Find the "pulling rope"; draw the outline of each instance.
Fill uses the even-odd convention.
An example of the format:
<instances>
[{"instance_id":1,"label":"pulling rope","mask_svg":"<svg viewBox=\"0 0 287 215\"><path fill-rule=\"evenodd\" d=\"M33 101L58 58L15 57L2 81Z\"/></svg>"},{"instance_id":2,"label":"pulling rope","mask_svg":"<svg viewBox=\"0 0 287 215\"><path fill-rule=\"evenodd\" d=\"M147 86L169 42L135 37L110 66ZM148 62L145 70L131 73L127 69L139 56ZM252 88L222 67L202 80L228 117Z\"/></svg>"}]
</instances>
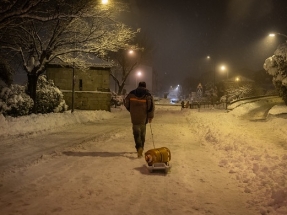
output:
<instances>
[{"instance_id":1,"label":"pulling rope","mask_svg":"<svg viewBox=\"0 0 287 215\"><path fill-rule=\"evenodd\" d=\"M148 124L150 124L150 128L152 137L152 140L154 148L155 149L154 139L153 138L153 134L152 130L151 123Z\"/></svg>"}]
</instances>

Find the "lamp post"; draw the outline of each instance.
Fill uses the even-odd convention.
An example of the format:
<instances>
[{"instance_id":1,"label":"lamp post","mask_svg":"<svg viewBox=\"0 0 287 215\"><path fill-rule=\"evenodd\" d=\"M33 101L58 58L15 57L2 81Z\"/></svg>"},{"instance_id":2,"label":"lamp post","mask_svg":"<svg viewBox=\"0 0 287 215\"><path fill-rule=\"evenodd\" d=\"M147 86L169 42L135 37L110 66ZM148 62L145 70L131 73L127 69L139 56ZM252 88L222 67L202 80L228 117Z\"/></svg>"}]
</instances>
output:
<instances>
[{"instance_id":1,"label":"lamp post","mask_svg":"<svg viewBox=\"0 0 287 215\"><path fill-rule=\"evenodd\" d=\"M213 75L214 76L213 79L213 84L215 87L215 73L216 71L215 66L215 62L214 62ZM210 60L211 59L210 56L207 56L207 59Z\"/></svg>"},{"instance_id":2,"label":"lamp post","mask_svg":"<svg viewBox=\"0 0 287 215\"><path fill-rule=\"evenodd\" d=\"M279 33L270 33L269 36L271 37L275 37L277 35L283 36L283 37L287 38L287 35ZM286 41L287 43L287 40Z\"/></svg>"},{"instance_id":3,"label":"lamp post","mask_svg":"<svg viewBox=\"0 0 287 215\"><path fill-rule=\"evenodd\" d=\"M224 65L223 65L219 68L223 71L226 71L226 77L228 81L228 71ZM228 101L228 93L226 90L226 109L227 111Z\"/></svg>"},{"instance_id":4,"label":"lamp post","mask_svg":"<svg viewBox=\"0 0 287 215\"><path fill-rule=\"evenodd\" d=\"M222 65L221 68L222 71L226 71L226 77L228 81L228 71L224 65Z\"/></svg>"},{"instance_id":5,"label":"lamp post","mask_svg":"<svg viewBox=\"0 0 287 215\"><path fill-rule=\"evenodd\" d=\"M177 92L177 94L178 100L181 96L181 86L178 84L176 88Z\"/></svg>"},{"instance_id":6,"label":"lamp post","mask_svg":"<svg viewBox=\"0 0 287 215\"><path fill-rule=\"evenodd\" d=\"M138 85L137 81L138 82L137 78L140 77L141 77L142 74L141 71L138 71L136 74L136 88Z\"/></svg>"}]
</instances>

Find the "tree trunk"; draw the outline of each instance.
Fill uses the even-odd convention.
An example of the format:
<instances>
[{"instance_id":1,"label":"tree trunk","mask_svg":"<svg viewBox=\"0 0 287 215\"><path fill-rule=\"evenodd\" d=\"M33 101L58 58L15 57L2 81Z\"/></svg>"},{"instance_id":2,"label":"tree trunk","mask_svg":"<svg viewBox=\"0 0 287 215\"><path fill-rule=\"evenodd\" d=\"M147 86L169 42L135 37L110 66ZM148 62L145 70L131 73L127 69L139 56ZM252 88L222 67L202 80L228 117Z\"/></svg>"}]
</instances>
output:
<instances>
[{"instance_id":1,"label":"tree trunk","mask_svg":"<svg viewBox=\"0 0 287 215\"><path fill-rule=\"evenodd\" d=\"M287 88L284 86L281 87L282 93L282 98L286 106L287 104Z\"/></svg>"},{"instance_id":2,"label":"tree trunk","mask_svg":"<svg viewBox=\"0 0 287 215\"><path fill-rule=\"evenodd\" d=\"M118 91L118 95L122 95L122 92L125 85L123 84L122 84L117 87L119 87Z\"/></svg>"},{"instance_id":3,"label":"tree trunk","mask_svg":"<svg viewBox=\"0 0 287 215\"><path fill-rule=\"evenodd\" d=\"M33 105L32 113L37 113L37 107L36 96L36 92L38 76L36 73L27 73L28 81L28 90L27 94L31 97L34 102L34 107Z\"/></svg>"}]
</instances>

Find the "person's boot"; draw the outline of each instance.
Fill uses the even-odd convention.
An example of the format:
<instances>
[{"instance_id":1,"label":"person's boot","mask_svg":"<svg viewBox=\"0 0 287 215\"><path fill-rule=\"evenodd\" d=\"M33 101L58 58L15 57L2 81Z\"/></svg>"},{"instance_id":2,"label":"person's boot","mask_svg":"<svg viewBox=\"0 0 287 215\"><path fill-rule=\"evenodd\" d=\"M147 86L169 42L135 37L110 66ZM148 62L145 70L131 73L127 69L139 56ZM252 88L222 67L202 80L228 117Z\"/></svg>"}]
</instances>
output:
<instances>
[{"instance_id":1,"label":"person's boot","mask_svg":"<svg viewBox=\"0 0 287 215\"><path fill-rule=\"evenodd\" d=\"M143 151L143 148L139 147L141 148L138 148L137 152L138 154L138 158L140 158L144 155L142 155Z\"/></svg>"}]
</instances>

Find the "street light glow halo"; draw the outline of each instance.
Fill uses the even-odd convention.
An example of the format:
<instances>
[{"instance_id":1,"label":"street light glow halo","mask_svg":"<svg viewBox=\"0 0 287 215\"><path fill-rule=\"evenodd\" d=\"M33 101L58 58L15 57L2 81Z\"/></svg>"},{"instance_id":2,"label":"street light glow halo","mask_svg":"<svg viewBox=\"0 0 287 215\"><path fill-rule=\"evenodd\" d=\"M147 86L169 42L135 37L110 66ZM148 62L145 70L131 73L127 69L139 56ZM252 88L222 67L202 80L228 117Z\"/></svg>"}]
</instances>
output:
<instances>
[{"instance_id":1,"label":"street light glow halo","mask_svg":"<svg viewBox=\"0 0 287 215\"><path fill-rule=\"evenodd\" d=\"M108 0L102 0L102 2L101 0L102 4L106 5L107 3L108 5Z\"/></svg>"}]
</instances>

